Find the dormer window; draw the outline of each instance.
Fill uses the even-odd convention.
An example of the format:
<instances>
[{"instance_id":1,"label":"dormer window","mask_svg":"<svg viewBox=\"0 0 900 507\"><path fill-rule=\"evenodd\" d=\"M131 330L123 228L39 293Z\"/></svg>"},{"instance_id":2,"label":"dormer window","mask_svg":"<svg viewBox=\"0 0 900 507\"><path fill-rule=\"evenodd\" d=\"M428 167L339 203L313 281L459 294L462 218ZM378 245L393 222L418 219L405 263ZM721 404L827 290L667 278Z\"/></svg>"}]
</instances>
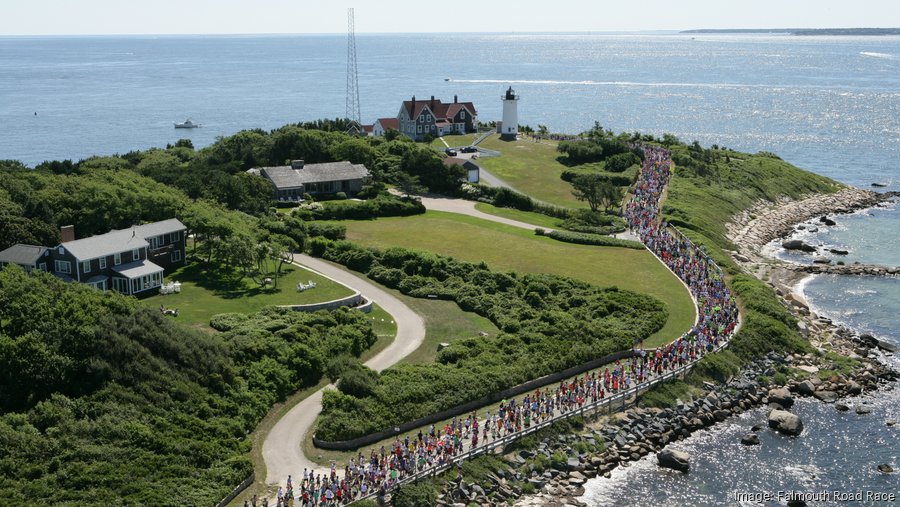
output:
<instances>
[{"instance_id":1,"label":"dormer window","mask_svg":"<svg viewBox=\"0 0 900 507\"><path fill-rule=\"evenodd\" d=\"M58 254L60 255L64 255L65 251L63 246L59 246L58 249Z\"/></svg>"}]
</instances>

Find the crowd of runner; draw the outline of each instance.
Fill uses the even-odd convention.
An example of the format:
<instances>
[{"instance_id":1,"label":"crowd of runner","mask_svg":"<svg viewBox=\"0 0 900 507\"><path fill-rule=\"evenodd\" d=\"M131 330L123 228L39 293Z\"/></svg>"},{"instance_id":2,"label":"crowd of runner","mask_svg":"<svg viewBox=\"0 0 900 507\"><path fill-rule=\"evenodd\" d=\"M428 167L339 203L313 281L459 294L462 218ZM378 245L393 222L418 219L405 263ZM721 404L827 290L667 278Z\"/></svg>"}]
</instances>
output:
<instances>
[{"instance_id":1,"label":"crowd of runner","mask_svg":"<svg viewBox=\"0 0 900 507\"><path fill-rule=\"evenodd\" d=\"M371 451L366 455L359 453L340 469L333 464L326 473L305 470L298 478L288 477L285 487L279 487L276 507L313 507L342 505L373 494L381 499L404 478L419 472L450 463L459 454L524 430L534 425L595 404L644 382L682 367L715 348L732 333L737 323L738 311L719 267L702 251L673 228L658 219L659 202L670 175L670 152L662 148L644 147L645 159L632 199L625 209L625 218L630 228L689 288L698 303L699 317L696 325L687 333L668 345L650 350L636 348L633 355L602 368L527 394L521 399L504 400L497 409L478 415L475 411L463 417L456 417L442 427L431 426L427 429Z\"/></svg>"}]
</instances>

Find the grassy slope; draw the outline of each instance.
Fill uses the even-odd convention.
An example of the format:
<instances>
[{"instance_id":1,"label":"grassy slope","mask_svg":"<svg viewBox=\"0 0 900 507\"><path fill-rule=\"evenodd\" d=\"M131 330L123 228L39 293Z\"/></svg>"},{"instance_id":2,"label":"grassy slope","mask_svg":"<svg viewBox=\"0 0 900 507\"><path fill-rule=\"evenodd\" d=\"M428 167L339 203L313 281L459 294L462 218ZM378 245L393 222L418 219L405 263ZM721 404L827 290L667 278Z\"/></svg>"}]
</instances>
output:
<instances>
[{"instance_id":1,"label":"grassy slope","mask_svg":"<svg viewBox=\"0 0 900 507\"><path fill-rule=\"evenodd\" d=\"M752 155L730 151L715 151L714 171L710 177L700 177L689 167L676 167L676 175L671 181L663 211L665 218L677 226L696 243L706 248L715 261L725 270L730 285L738 297L744 321L729 350L708 356L682 381L666 384L643 396L644 402L653 405L670 405L679 397L684 397L696 390L702 380L721 380L736 371L740 364L773 350L783 352L811 350L807 342L800 337L793 318L780 302L772 289L762 281L744 273L724 251L735 247L726 237L725 225L734 214L750 207L759 199L776 200L783 197L794 198L813 193L831 193L843 187L840 183L800 169L777 158L760 154ZM677 146L672 149L676 155L687 155L686 146Z\"/></svg>"},{"instance_id":2,"label":"grassy slope","mask_svg":"<svg viewBox=\"0 0 900 507\"><path fill-rule=\"evenodd\" d=\"M670 316L664 328L650 337L647 343L665 343L689 329L693 322L694 312L692 301L683 285L647 251L571 244L536 236L529 231L466 216L439 212L429 212L415 217L381 219L373 221L343 221L350 241L380 248L399 246L429 251L472 262L484 261L493 269L554 274L573 277L601 286L616 286L657 297L667 305Z\"/></svg>"},{"instance_id":3,"label":"grassy slope","mask_svg":"<svg viewBox=\"0 0 900 507\"><path fill-rule=\"evenodd\" d=\"M210 318L215 314L231 312L253 313L265 306L273 305L304 304L328 301L351 295L351 290L324 277L297 266L285 265L283 269L285 273L278 281L278 289L263 289L249 279L238 280L223 278L217 274L206 273L196 264L189 264L167 275L166 281L178 281L182 283L181 292L177 294L152 296L141 301L146 307L157 308L161 305L171 308L177 308L179 312L177 319L179 323L203 330L208 331ZM298 282L307 283L310 279L316 283L315 289L298 292L296 286Z\"/></svg>"}]
</instances>

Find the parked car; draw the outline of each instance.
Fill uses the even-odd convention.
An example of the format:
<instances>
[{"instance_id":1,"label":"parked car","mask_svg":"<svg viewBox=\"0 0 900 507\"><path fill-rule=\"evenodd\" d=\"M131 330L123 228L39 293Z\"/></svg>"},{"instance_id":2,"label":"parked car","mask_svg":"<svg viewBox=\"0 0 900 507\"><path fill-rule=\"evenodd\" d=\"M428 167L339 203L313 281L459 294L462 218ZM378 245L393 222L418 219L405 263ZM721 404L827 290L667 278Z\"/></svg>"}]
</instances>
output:
<instances>
[{"instance_id":1,"label":"parked car","mask_svg":"<svg viewBox=\"0 0 900 507\"><path fill-rule=\"evenodd\" d=\"M479 150L474 146L466 146L468 147L463 147L460 151L464 153L475 153Z\"/></svg>"},{"instance_id":2,"label":"parked car","mask_svg":"<svg viewBox=\"0 0 900 507\"><path fill-rule=\"evenodd\" d=\"M446 148L448 149L445 149L445 153L449 156L456 156L457 154L458 153L454 150L450 148Z\"/></svg>"}]
</instances>

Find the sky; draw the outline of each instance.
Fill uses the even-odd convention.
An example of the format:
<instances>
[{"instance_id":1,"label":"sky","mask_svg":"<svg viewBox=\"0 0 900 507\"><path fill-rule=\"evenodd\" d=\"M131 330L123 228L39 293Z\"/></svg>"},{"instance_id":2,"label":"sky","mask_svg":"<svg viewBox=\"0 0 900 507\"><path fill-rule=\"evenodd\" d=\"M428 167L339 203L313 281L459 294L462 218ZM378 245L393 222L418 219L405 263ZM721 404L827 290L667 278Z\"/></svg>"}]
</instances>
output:
<instances>
[{"instance_id":1,"label":"sky","mask_svg":"<svg viewBox=\"0 0 900 507\"><path fill-rule=\"evenodd\" d=\"M649 0L623 1L585 0L520 0L505 2L490 0L451 0L447 2L432 2L420 0L347 0L343 2L314 0L0 0L0 35L204 34L327 33L345 33L347 28L346 7L356 8L356 33L415 32L566 32L677 30L700 28L873 27L900 27L900 11L895 0Z\"/></svg>"}]
</instances>

